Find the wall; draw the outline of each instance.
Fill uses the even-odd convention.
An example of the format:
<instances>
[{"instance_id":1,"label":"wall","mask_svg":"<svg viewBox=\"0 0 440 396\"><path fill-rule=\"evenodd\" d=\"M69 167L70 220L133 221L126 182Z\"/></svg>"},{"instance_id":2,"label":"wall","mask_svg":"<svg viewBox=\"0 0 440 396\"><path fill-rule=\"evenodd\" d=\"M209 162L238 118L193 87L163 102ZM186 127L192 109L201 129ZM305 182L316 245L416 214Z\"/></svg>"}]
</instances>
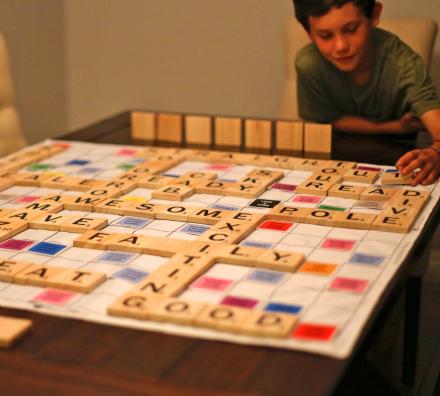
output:
<instances>
[{"instance_id":1,"label":"wall","mask_svg":"<svg viewBox=\"0 0 440 396\"><path fill-rule=\"evenodd\" d=\"M0 30L5 36L9 48L14 85L16 93L16 102L22 123L24 134L31 143L59 134L67 129L67 109L65 85L66 81L64 55L63 3L58 0L0 0Z\"/></svg>"}]
</instances>

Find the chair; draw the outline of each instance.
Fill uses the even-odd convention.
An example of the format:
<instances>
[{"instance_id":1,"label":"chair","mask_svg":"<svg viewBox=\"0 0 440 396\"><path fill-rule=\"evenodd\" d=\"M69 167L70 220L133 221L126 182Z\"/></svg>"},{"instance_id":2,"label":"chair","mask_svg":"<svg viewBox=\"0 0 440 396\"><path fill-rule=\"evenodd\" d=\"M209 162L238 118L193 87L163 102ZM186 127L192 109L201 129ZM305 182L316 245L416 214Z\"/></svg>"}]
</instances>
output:
<instances>
[{"instance_id":1,"label":"chair","mask_svg":"<svg viewBox=\"0 0 440 396\"><path fill-rule=\"evenodd\" d=\"M397 35L416 52L421 56L428 68L430 66L433 48L438 28L436 22L429 18L419 17L409 17L405 18L384 19L378 26ZM286 54L284 95L280 117L290 119L298 119L296 75L295 66L295 58L297 51L309 42L309 38L301 25L292 17L287 24L285 38L285 52Z\"/></svg>"},{"instance_id":2,"label":"chair","mask_svg":"<svg viewBox=\"0 0 440 396\"><path fill-rule=\"evenodd\" d=\"M14 95L9 64L9 57L5 41L3 36L0 32L0 157L15 151L25 146L26 145L26 141L22 133L18 114L14 102Z\"/></svg>"}]
</instances>

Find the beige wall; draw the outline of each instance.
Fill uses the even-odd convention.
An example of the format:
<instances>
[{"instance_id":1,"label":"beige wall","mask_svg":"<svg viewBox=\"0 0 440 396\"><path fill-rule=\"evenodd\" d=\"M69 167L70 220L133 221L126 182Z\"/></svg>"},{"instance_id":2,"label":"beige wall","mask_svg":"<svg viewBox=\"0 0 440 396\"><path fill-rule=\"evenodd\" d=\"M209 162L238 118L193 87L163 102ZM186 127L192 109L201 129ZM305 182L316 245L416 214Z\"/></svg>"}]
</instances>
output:
<instances>
[{"instance_id":1,"label":"beige wall","mask_svg":"<svg viewBox=\"0 0 440 396\"><path fill-rule=\"evenodd\" d=\"M63 4L58 0L0 0L0 29L5 35L8 44L11 60L11 65L16 95L16 102L22 123L24 133L30 143L61 133L67 129L66 106L64 47Z\"/></svg>"},{"instance_id":2,"label":"beige wall","mask_svg":"<svg viewBox=\"0 0 440 396\"><path fill-rule=\"evenodd\" d=\"M277 117L281 107L283 75L283 29L286 18L293 16L292 0L62 0L0 0L0 30L5 33L11 51L13 74L18 105L26 136L32 142L86 125L99 119L126 109L145 109L268 117ZM383 0L386 17L416 15L429 15L440 24L440 13L437 0L419 0L415 8L413 0ZM436 45L432 71L437 86L440 92L440 38Z\"/></svg>"}]
</instances>

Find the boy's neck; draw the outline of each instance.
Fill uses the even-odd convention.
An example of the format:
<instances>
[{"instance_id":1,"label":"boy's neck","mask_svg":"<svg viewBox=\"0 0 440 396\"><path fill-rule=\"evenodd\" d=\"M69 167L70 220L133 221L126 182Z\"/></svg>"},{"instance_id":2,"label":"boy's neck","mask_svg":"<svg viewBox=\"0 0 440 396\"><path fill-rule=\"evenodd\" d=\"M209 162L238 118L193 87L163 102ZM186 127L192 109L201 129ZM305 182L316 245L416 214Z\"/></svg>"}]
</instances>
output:
<instances>
[{"instance_id":1,"label":"boy's neck","mask_svg":"<svg viewBox=\"0 0 440 396\"><path fill-rule=\"evenodd\" d=\"M372 37L370 37L369 46L368 50L366 51L364 60L357 69L349 73L351 79L354 84L358 86L363 86L369 83L372 77L374 68L375 60L375 55L376 49L373 41L374 41Z\"/></svg>"}]
</instances>

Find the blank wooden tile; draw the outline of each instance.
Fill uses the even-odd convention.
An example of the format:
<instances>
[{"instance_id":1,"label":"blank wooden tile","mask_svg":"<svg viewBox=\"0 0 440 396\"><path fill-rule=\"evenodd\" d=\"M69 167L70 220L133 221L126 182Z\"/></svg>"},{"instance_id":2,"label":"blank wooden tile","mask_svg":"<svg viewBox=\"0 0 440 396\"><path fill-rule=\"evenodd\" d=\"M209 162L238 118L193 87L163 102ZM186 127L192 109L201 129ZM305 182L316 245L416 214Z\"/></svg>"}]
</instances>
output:
<instances>
[{"instance_id":1,"label":"blank wooden tile","mask_svg":"<svg viewBox=\"0 0 440 396\"><path fill-rule=\"evenodd\" d=\"M287 150L301 152L303 151L304 141L304 123L299 121L276 121L276 150Z\"/></svg>"},{"instance_id":2,"label":"blank wooden tile","mask_svg":"<svg viewBox=\"0 0 440 396\"><path fill-rule=\"evenodd\" d=\"M29 267L33 263L29 262L10 260L0 260L0 281L5 282L12 282L15 275Z\"/></svg>"},{"instance_id":3,"label":"blank wooden tile","mask_svg":"<svg viewBox=\"0 0 440 396\"><path fill-rule=\"evenodd\" d=\"M50 286L56 288L64 290L68 290L81 293L89 293L105 281L108 276L104 273L95 272L89 271L84 271L80 269L68 269L62 273L50 279Z\"/></svg>"},{"instance_id":4,"label":"blank wooden tile","mask_svg":"<svg viewBox=\"0 0 440 396\"><path fill-rule=\"evenodd\" d=\"M245 119L245 144L246 148L257 149L270 149L272 145L272 126L270 121L264 120L259 120Z\"/></svg>"},{"instance_id":5,"label":"blank wooden tile","mask_svg":"<svg viewBox=\"0 0 440 396\"><path fill-rule=\"evenodd\" d=\"M186 116L185 121L186 143L191 144L202 144L209 145L212 143L211 138L212 134L212 130L211 117L207 116Z\"/></svg>"},{"instance_id":6,"label":"blank wooden tile","mask_svg":"<svg viewBox=\"0 0 440 396\"><path fill-rule=\"evenodd\" d=\"M240 332L247 335L262 337L281 338L289 338L293 328L297 322L298 318L297 316L288 314L271 312L265 312L254 310L241 325Z\"/></svg>"},{"instance_id":7,"label":"blank wooden tile","mask_svg":"<svg viewBox=\"0 0 440 396\"><path fill-rule=\"evenodd\" d=\"M20 338L27 332L29 331L32 325L32 321L27 319L13 318L12 317L0 316L0 347L5 348L9 348Z\"/></svg>"},{"instance_id":8,"label":"blank wooden tile","mask_svg":"<svg viewBox=\"0 0 440 396\"><path fill-rule=\"evenodd\" d=\"M156 137L158 141L163 142L182 143L183 128L183 124L182 115L176 114L168 114L162 113L157 115L157 133Z\"/></svg>"},{"instance_id":9,"label":"blank wooden tile","mask_svg":"<svg viewBox=\"0 0 440 396\"><path fill-rule=\"evenodd\" d=\"M327 124L305 123L304 128L304 151L308 153L331 153L332 147L332 126Z\"/></svg>"},{"instance_id":10,"label":"blank wooden tile","mask_svg":"<svg viewBox=\"0 0 440 396\"><path fill-rule=\"evenodd\" d=\"M252 311L247 309L222 305L215 305L207 304L201 312L196 316L194 321L196 326L210 328L220 331L225 331L235 333L239 333L244 322L250 315Z\"/></svg>"},{"instance_id":11,"label":"blank wooden tile","mask_svg":"<svg viewBox=\"0 0 440 396\"><path fill-rule=\"evenodd\" d=\"M131 112L131 134L132 138L141 140L154 141L156 138L156 116L154 113L142 112Z\"/></svg>"},{"instance_id":12,"label":"blank wooden tile","mask_svg":"<svg viewBox=\"0 0 440 396\"><path fill-rule=\"evenodd\" d=\"M295 272L298 267L304 262L304 254L302 253L281 251L276 249L267 249L262 255L258 257L258 261L256 266L260 268L264 268L281 271L290 272Z\"/></svg>"},{"instance_id":13,"label":"blank wooden tile","mask_svg":"<svg viewBox=\"0 0 440 396\"><path fill-rule=\"evenodd\" d=\"M237 118L229 118L217 117L215 120L215 144L219 146L232 146L237 147L241 145L241 130L242 128L241 119Z\"/></svg>"},{"instance_id":14,"label":"blank wooden tile","mask_svg":"<svg viewBox=\"0 0 440 396\"><path fill-rule=\"evenodd\" d=\"M88 218L80 216L75 216L68 219L64 222L60 224L60 231L65 232L79 233L83 233L88 230L100 230L106 227L108 223L108 220L104 218Z\"/></svg>"}]
</instances>

